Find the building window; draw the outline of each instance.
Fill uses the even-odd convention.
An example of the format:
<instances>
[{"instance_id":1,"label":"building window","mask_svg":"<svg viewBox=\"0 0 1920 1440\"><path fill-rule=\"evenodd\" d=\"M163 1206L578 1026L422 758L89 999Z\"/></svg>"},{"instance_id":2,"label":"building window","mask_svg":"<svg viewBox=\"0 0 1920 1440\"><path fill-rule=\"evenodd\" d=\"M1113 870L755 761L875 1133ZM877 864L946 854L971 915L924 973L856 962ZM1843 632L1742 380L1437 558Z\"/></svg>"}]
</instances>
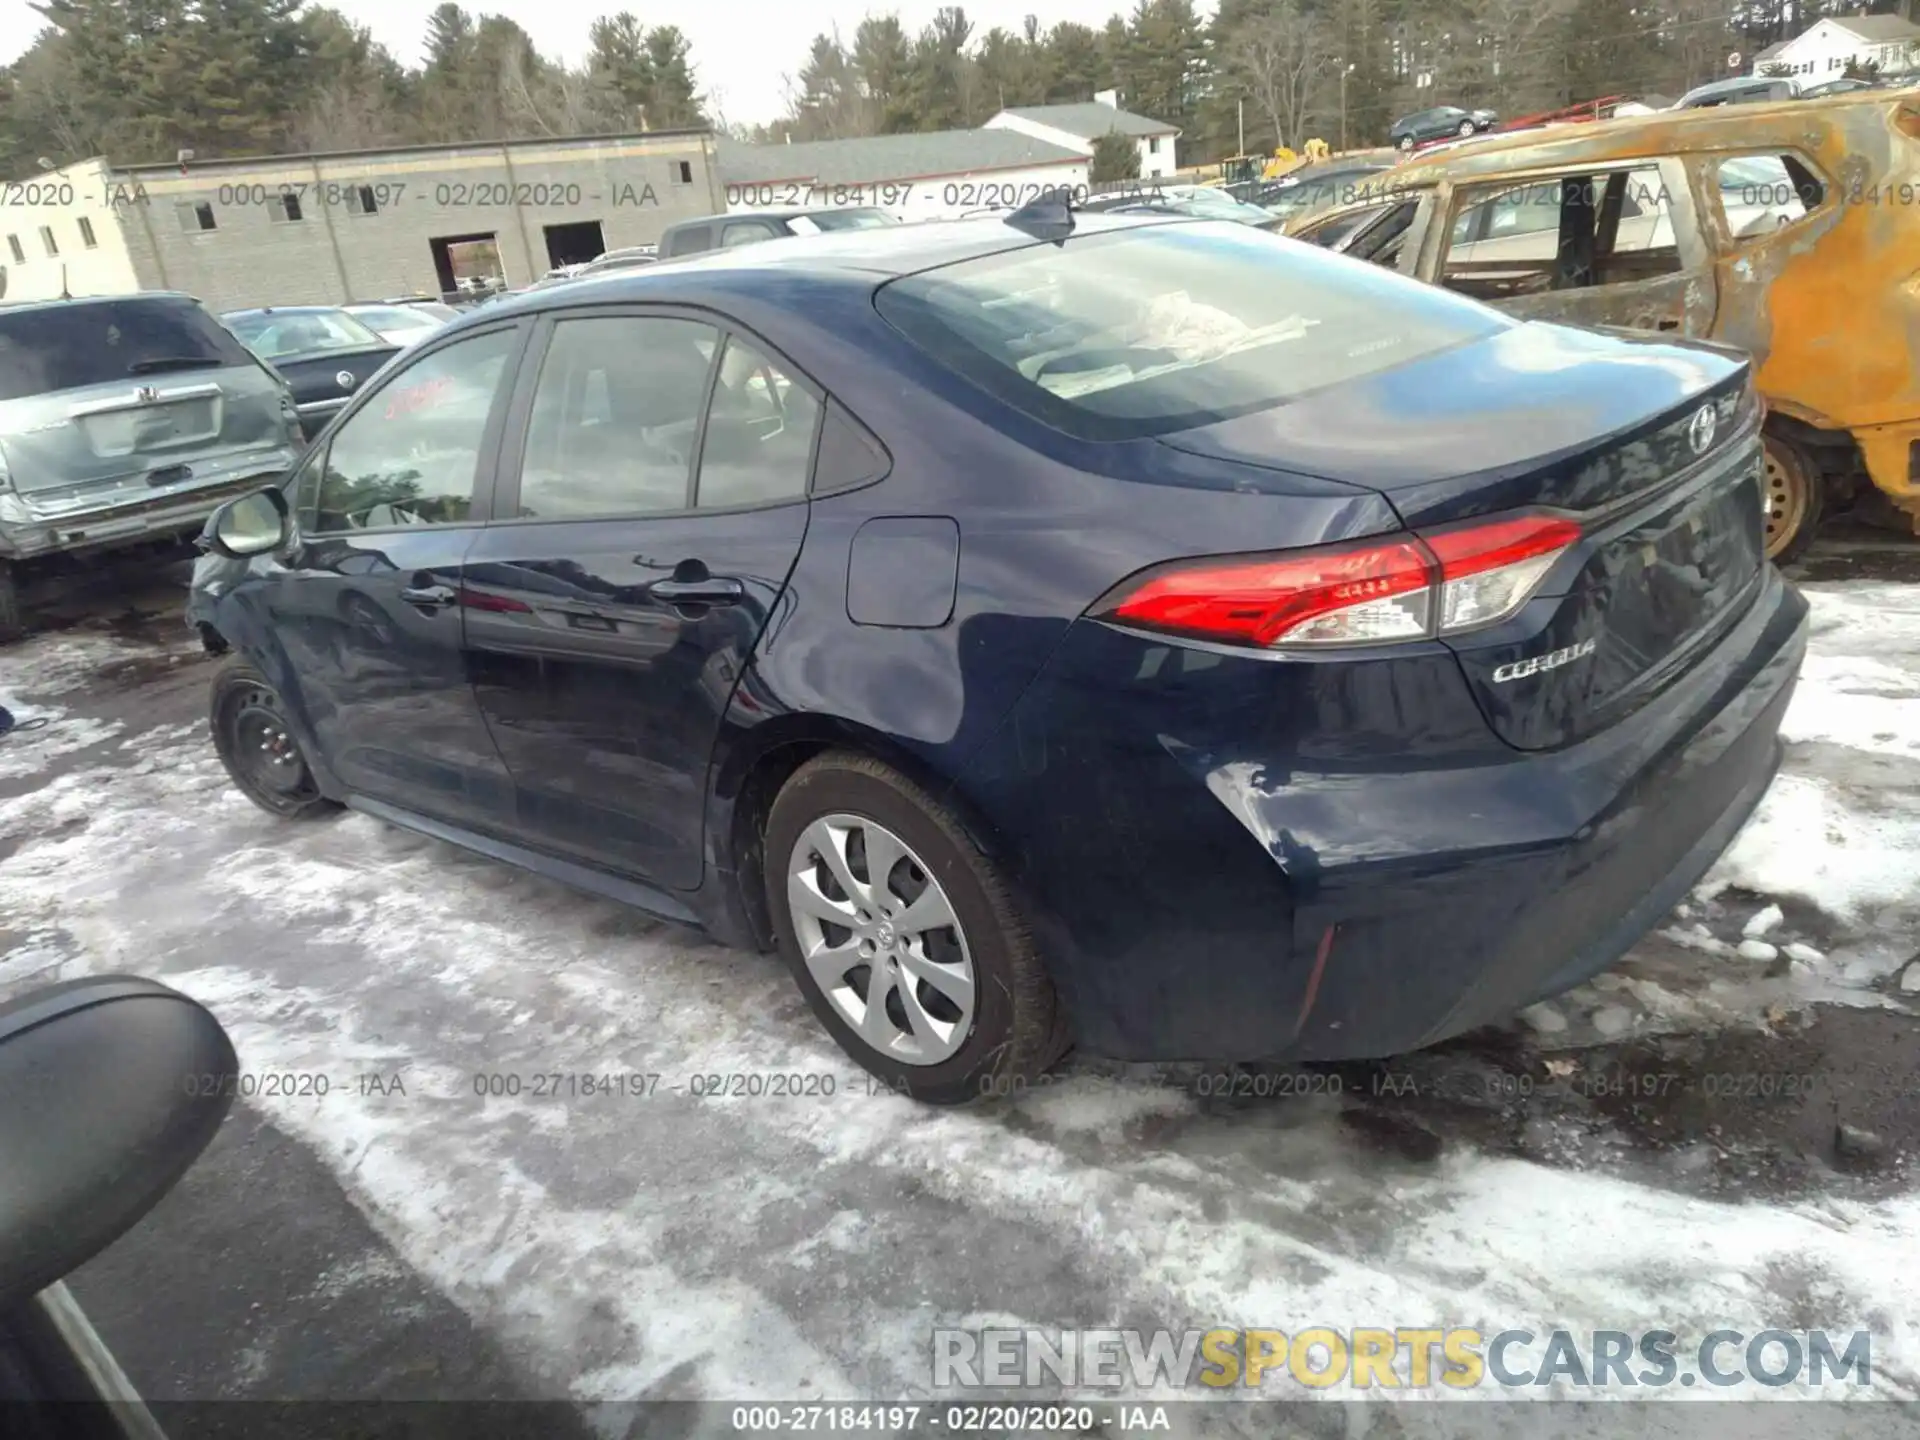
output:
<instances>
[{"instance_id":1,"label":"building window","mask_svg":"<svg viewBox=\"0 0 1920 1440\"><path fill-rule=\"evenodd\" d=\"M684 184L691 184L693 180L691 162L684 160L675 162L674 176L677 183Z\"/></svg>"},{"instance_id":2,"label":"building window","mask_svg":"<svg viewBox=\"0 0 1920 1440\"><path fill-rule=\"evenodd\" d=\"M86 217L80 217L77 222L83 245L87 249L97 248L97 239L90 219Z\"/></svg>"},{"instance_id":3,"label":"building window","mask_svg":"<svg viewBox=\"0 0 1920 1440\"><path fill-rule=\"evenodd\" d=\"M347 210L350 215L371 215L377 213L378 206L374 189L371 185L356 185L349 188L347 200Z\"/></svg>"},{"instance_id":4,"label":"building window","mask_svg":"<svg viewBox=\"0 0 1920 1440\"><path fill-rule=\"evenodd\" d=\"M284 192L270 198L268 207L271 220L283 223L298 222L304 219L298 196L290 192Z\"/></svg>"},{"instance_id":5,"label":"building window","mask_svg":"<svg viewBox=\"0 0 1920 1440\"><path fill-rule=\"evenodd\" d=\"M27 258L19 236L15 234L8 237L8 242L12 257L16 264L24 264Z\"/></svg>"},{"instance_id":6,"label":"building window","mask_svg":"<svg viewBox=\"0 0 1920 1440\"><path fill-rule=\"evenodd\" d=\"M1160 139L1157 137L1150 137L1148 141L1148 153L1151 155L1157 155L1160 151Z\"/></svg>"},{"instance_id":7,"label":"building window","mask_svg":"<svg viewBox=\"0 0 1920 1440\"><path fill-rule=\"evenodd\" d=\"M40 226L39 232L48 257L57 257L59 252L52 228L48 226Z\"/></svg>"},{"instance_id":8,"label":"building window","mask_svg":"<svg viewBox=\"0 0 1920 1440\"><path fill-rule=\"evenodd\" d=\"M184 201L177 202L175 207L182 230L189 232L213 230L217 227L211 202L198 202Z\"/></svg>"}]
</instances>

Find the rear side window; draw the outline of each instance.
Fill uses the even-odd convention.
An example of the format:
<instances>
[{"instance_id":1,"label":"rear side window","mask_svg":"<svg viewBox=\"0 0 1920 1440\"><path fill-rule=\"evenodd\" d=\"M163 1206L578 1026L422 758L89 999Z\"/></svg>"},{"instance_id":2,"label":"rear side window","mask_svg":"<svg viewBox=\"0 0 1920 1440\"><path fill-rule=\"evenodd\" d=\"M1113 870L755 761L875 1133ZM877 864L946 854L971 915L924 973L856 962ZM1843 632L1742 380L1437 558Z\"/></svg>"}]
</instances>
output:
<instances>
[{"instance_id":1,"label":"rear side window","mask_svg":"<svg viewBox=\"0 0 1920 1440\"><path fill-rule=\"evenodd\" d=\"M691 504L693 458L719 332L712 326L680 318L612 316L566 319L557 324L539 375L527 432L517 519L576 519L679 511Z\"/></svg>"},{"instance_id":2,"label":"rear side window","mask_svg":"<svg viewBox=\"0 0 1920 1440\"><path fill-rule=\"evenodd\" d=\"M1720 161L1716 169L1718 193L1729 231L1735 239L1755 238L1799 219L1820 206L1826 198L1826 186L1806 162L1789 153L1768 153L1729 157Z\"/></svg>"},{"instance_id":3,"label":"rear side window","mask_svg":"<svg viewBox=\"0 0 1920 1440\"><path fill-rule=\"evenodd\" d=\"M170 372L255 364L244 347L206 311L188 299L126 299L0 312L0 402Z\"/></svg>"},{"instance_id":4,"label":"rear side window","mask_svg":"<svg viewBox=\"0 0 1920 1440\"><path fill-rule=\"evenodd\" d=\"M1031 247L936 269L889 283L875 297L881 315L932 356L1016 407L1061 430L1090 439L1118 439L1166 433L1284 403L1312 391L1388 370L1500 331L1515 322L1436 288L1227 221L1164 225Z\"/></svg>"}]
</instances>

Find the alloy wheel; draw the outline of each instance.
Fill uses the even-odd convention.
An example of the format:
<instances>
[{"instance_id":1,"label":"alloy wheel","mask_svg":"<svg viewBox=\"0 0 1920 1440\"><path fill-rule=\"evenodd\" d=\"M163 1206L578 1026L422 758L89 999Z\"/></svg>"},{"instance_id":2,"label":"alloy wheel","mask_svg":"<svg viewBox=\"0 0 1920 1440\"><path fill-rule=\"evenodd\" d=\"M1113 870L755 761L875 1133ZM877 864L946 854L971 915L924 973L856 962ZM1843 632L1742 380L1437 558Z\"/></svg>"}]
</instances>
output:
<instances>
[{"instance_id":1,"label":"alloy wheel","mask_svg":"<svg viewBox=\"0 0 1920 1440\"><path fill-rule=\"evenodd\" d=\"M963 930L945 891L911 847L890 829L866 817L834 812L814 820L801 833L789 856L787 893L790 916L805 966L829 1003L866 1044L885 1057L908 1066L933 1066L953 1056L967 1040L975 1013L976 972Z\"/></svg>"}]
</instances>

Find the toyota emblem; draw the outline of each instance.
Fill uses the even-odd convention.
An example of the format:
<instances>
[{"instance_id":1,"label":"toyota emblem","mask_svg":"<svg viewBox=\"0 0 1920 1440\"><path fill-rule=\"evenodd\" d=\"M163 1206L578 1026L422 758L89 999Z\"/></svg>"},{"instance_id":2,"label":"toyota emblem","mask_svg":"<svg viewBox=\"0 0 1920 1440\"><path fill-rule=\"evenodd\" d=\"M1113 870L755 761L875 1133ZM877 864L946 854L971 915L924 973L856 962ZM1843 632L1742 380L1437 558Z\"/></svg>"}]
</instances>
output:
<instances>
[{"instance_id":1,"label":"toyota emblem","mask_svg":"<svg viewBox=\"0 0 1920 1440\"><path fill-rule=\"evenodd\" d=\"M344 390L351 390L356 383L356 377L351 371L343 370L336 374L336 383ZM1711 432L1711 414L1708 418L1709 422L1708 433L1710 438Z\"/></svg>"},{"instance_id":2,"label":"toyota emblem","mask_svg":"<svg viewBox=\"0 0 1920 1440\"><path fill-rule=\"evenodd\" d=\"M1693 416L1688 427L1688 440L1693 454L1697 456L1704 454L1713 444L1717 427L1717 418L1712 404L1702 406Z\"/></svg>"}]
</instances>

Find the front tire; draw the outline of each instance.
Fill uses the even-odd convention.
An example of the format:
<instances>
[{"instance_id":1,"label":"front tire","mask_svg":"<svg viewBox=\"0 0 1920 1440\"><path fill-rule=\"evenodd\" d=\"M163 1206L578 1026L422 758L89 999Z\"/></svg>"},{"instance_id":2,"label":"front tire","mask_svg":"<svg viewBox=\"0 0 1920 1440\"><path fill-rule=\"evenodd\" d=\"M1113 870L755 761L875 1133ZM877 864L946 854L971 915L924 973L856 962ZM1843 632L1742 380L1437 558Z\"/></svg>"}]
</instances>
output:
<instances>
[{"instance_id":1,"label":"front tire","mask_svg":"<svg viewBox=\"0 0 1920 1440\"><path fill-rule=\"evenodd\" d=\"M1463 138L1476 134L1477 128L1474 122L1470 120L1463 120L1458 127L1457 134Z\"/></svg>"},{"instance_id":2,"label":"front tire","mask_svg":"<svg viewBox=\"0 0 1920 1440\"><path fill-rule=\"evenodd\" d=\"M217 753L234 784L259 807L280 818L306 820L336 812L341 807L321 794L306 758L285 719L283 703L263 675L238 655L222 666L211 683L210 718Z\"/></svg>"},{"instance_id":3,"label":"front tire","mask_svg":"<svg viewBox=\"0 0 1920 1440\"><path fill-rule=\"evenodd\" d=\"M786 784L771 807L764 844L768 904L780 949L814 1013L845 1052L886 1085L927 1103L959 1104L983 1095L1011 1093L1039 1077L1067 1047L1061 1011L1027 928L993 862L972 843L953 812L895 769L867 757L833 752L806 763Z\"/></svg>"},{"instance_id":4,"label":"front tire","mask_svg":"<svg viewBox=\"0 0 1920 1440\"><path fill-rule=\"evenodd\" d=\"M1415 149L1416 141L1412 133L1402 137L1398 144L1398 149L1404 153L1410 153Z\"/></svg>"}]
</instances>

